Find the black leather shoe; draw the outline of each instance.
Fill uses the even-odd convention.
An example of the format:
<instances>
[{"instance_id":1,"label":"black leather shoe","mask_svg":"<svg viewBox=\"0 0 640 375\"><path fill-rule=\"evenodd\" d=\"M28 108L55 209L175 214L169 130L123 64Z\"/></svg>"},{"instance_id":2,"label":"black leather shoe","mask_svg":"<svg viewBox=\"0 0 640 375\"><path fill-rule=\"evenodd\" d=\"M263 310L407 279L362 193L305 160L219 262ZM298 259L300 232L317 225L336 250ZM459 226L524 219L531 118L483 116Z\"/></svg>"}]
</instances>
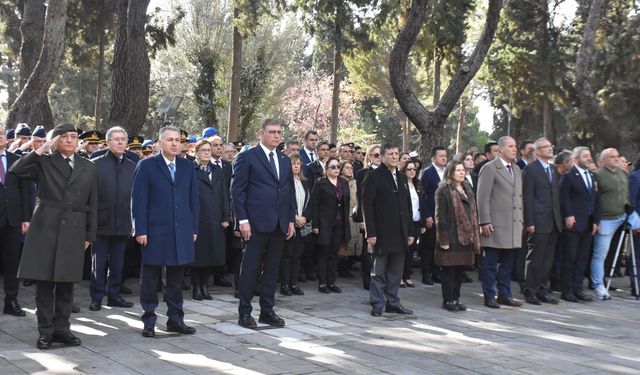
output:
<instances>
[{"instance_id":1,"label":"black leather shoe","mask_svg":"<svg viewBox=\"0 0 640 375\"><path fill-rule=\"evenodd\" d=\"M333 293L340 293L342 292L341 288L335 285L336 284L331 284L329 285L328 286L328 290Z\"/></svg>"},{"instance_id":2,"label":"black leather shoe","mask_svg":"<svg viewBox=\"0 0 640 375\"><path fill-rule=\"evenodd\" d=\"M92 301L89 306L89 310L92 311L100 311L102 306L101 303L101 301L97 300L92 300Z\"/></svg>"},{"instance_id":3,"label":"black leather shoe","mask_svg":"<svg viewBox=\"0 0 640 375\"><path fill-rule=\"evenodd\" d=\"M434 282L432 281L430 276L423 276L422 279L422 284L428 285L430 286L434 285Z\"/></svg>"},{"instance_id":4,"label":"black leather shoe","mask_svg":"<svg viewBox=\"0 0 640 375\"><path fill-rule=\"evenodd\" d=\"M323 285L320 285L318 290L319 290L320 293L328 294L330 293L329 288L326 284L321 284Z\"/></svg>"},{"instance_id":5,"label":"black leather shoe","mask_svg":"<svg viewBox=\"0 0 640 375\"><path fill-rule=\"evenodd\" d=\"M213 298L209 292L207 287L205 284L204 286L200 286L200 290L203 298L205 300L213 300Z\"/></svg>"},{"instance_id":6,"label":"black leather shoe","mask_svg":"<svg viewBox=\"0 0 640 375\"><path fill-rule=\"evenodd\" d=\"M510 297L500 297L500 295L497 299L497 301L499 304L513 307L520 307L522 306L522 302L520 302Z\"/></svg>"},{"instance_id":7,"label":"black leather shoe","mask_svg":"<svg viewBox=\"0 0 640 375\"><path fill-rule=\"evenodd\" d=\"M411 279L406 279L404 280L406 287L411 288L415 288L415 284L412 283Z\"/></svg>"},{"instance_id":8,"label":"black leather shoe","mask_svg":"<svg viewBox=\"0 0 640 375\"><path fill-rule=\"evenodd\" d=\"M445 301L442 306L443 308L444 309L451 312L455 312L459 311L458 305L453 301Z\"/></svg>"},{"instance_id":9,"label":"black leather shoe","mask_svg":"<svg viewBox=\"0 0 640 375\"><path fill-rule=\"evenodd\" d=\"M238 321L238 324L243 327L248 328L254 328L258 327L256 322L250 314L240 314Z\"/></svg>"},{"instance_id":10,"label":"black leather shoe","mask_svg":"<svg viewBox=\"0 0 640 375\"><path fill-rule=\"evenodd\" d=\"M548 294L538 294L537 297L541 302L552 304L558 304L558 300L555 298L554 298Z\"/></svg>"},{"instance_id":11,"label":"black leather shoe","mask_svg":"<svg viewBox=\"0 0 640 375\"><path fill-rule=\"evenodd\" d=\"M385 311L388 313L395 313L407 315L413 314L413 311L405 308L401 305L393 306L395 305L390 305L386 304Z\"/></svg>"},{"instance_id":12,"label":"black leather shoe","mask_svg":"<svg viewBox=\"0 0 640 375\"><path fill-rule=\"evenodd\" d=\"M374 317L381 317L382 315L382 307L373 307L371 311L371 315Z\"/></svg>"},{"instance_id":13,"label":"black leather shoe","mask_svg":"<svg viewBox=\"0 0 640 375\"><path fill-rule=\"evenodd\" d=\"M437 276L434 276L432 275L431 279L434 283L441 284L441 278Z\"/></svg>"},{"instance_id":14,"label":"black leather shoe","mask_svg":"<svg viewBox=\"0 0 640 375\"><path fill-rule=\"evenodd\" d=\"M529 291L525 291L525 301L530 304L537 305L541 305L541 302L536 296L533 292Z\"/></svg>"},{"instance_id":15,"label":"black leather shoe","mask_svg":"<svg viewBox=\"0 0 640 375\"><path fill-rule=\"evenodd\" d=\"M149 325L145 325L141 333L143 337L150 338L155 337L155 331L154 326Z\"/></svg>"},{"instance_id":16,"label":"black leather shoe","mask_svg":"<svg viewBox=\"0 0 640 375\"><path fill-rule=\"evenodd\" d=\"M65 344L63 345L67 346L77 346L81 345L81 341L80 339L69 332L64 332L62 333L55 333L52 337L52 342Z\"/></svg>"},{"instance_id":17,"label":"black leather shoe","mask_svg":"<svg viewBox=\"0 0 640 375\"><path fill-rule=\"evenodd\" d=\"M214 285L224 287L232 287L233 285L232 283L227 280L224 277L214 278Z\"/></svg>"},{"instance_id":18,"label":"black leather shoe","mask_svg":"<svg viewBox=\"0 0 640 375\"><path fill-rule=\"evenodd\" d=\"M174 332L182 334L192 334L196 333L196 329L187 325L183 323L175 324L177 323L167 323L166 328L167 332Z\"/></svg>"},{"instance_id":19,"label":"black leather shoe","mask_svg":"<svg viewBox=\"0 0 640 375\"><path fill-rule=\"evenodd\" d=\"M23 317L27 315L26 314L21 308L16 300L11 300L7 302L6 301L3 311L4 314L11 315L19 317Z\"/></svg>"},{"instance_id":20,"label":"black leather shoe","mask_svg":"<svg viewBox=\"0 0 640 375\"><path fill-rule=\"evenodd\" d=\"M484 305L487 307L497 309L501 307L495 299L485 299L484 301Z\"/></svg>"},{"instance_id":21,"label":"black leather shoe","mask_svg":"<svg viewBox=\"0 0 640 375\"><path fill-rule=\"evenodd\" d=\"M238 290L234 290L233 297L237 299L239 299L239 292Z\"/></svg>"},{"instance_id":22,"label":"black leather shoe","mask_svg":"<svg viewBox=\"0 0 640 375\"><path fill-rule=\"evenodd\" d=\"M121 297L117 299L108 299L107 304L107 306L113 307L117 307L128 308L133 307L134 303L125 300Z\"/></svg>"},{"instance_id":23,"label":"black leather shoe","mask_svg":"<svg viewBox=\"0 0 640 375\"><path fill-rule=\"evenodd\" d=\"M272 311L268 311L270 312L261 312L258 321L261 323L267 324L271 326L280 327L286 326L285 325L285 321L281 318L274 312Z\"/></svg>"},{"instance_id":24,"label":"black leather shoe","mask_svg":"<svg viewBox=\"0 0 640 375\"><path fill-rule=\"evenodd\" d=\"M292 291L290 287L286 285L282 285L280 289L280 294L284 296L292 296Z\"/></svg>"},{"instance_id":25,"label":"black leather shoe","mask_svg":"<svg viewBox=\"0 0 640 375\"><path fill-rule=\"evenodd\" d=\"M459 311L465 311L467 310L467 306L463 304L456 300L456 301L453 302L457 305Z\"/></svg>"},{"instance_id":26,"label":"black leather shoe","mask_svg":"<svg viewBox=\"0 0 640 375\"><path fill-rule=\"evenodd\" d=\"M572 293L562 293L561 298L566 301L571 302L579 302L578 298Z\"/></svg>"},{"instance_id":27,"label":"black leather shoe","mask_svg":"<svg viewBox=\"0 0 640 375\"><path fill-rule=\"evenodd\" d=\"M40 335L38 340L37 341L37 348L47 350L45 349L50 349L52 344L51 337L47 335Z\"/></svg>"},{"instance_id":28,"label":"black leather shoe","mask_svg":"<svg viewBox=\"0 0 640 375\"><path fill-rule=\"evenodd\" d=\"M74 305L73 306L71 312L72 313L79 313L81 310L78 306Z\"/></svg>"},{"instance_id":29,"label":"black leather shoe","mask_svg":"<svg viewBox=\"0 0 640 375\"><path fill-rule=\"evenodd\" d=\"M586 295L583 293L578 293L580 294L575 294L576 298L581 301L588 302L592 302L593 300L594 299L590 296Z\"/></svg>"},{"instance_id":30,"label":"black leather shoe","mask_svg":"<svg viewBox=\"0 0 640 375\"><path fill-rule=\"evenodd\" d=\"M119 293L122 294L129 295L127 294L132 294L132 289L129 288L124 285L121 285Z\"/></svg>"},{"instance_id":31,"label":"black leather shoe","mask_svg":"<svg viewBox=\"0 0 640 375\"><path fill-rule=\"evenodd\" d=\"M295 295L304 295L304 291L296 284L292 285L291 285L290 289L292 294Z\"/></svg>"},{"instance_id":32,"label":"black leather shoe","mask_svg":"<svg viewBox=\"0 0 640 375\"><path fill-rule=\"evenodd\" d=\"M199 287L194 285L193 287L192 298L194 300L201 301L204 299L201 291Z\"/></svg>"}]
</instances>

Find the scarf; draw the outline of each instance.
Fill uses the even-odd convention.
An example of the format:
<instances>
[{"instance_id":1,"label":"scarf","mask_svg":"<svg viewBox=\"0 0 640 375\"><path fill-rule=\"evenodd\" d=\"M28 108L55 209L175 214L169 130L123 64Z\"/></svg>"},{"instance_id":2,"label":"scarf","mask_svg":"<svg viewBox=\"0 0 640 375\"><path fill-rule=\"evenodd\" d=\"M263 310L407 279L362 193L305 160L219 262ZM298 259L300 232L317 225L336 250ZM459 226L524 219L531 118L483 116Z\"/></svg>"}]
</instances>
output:
<instances>
[{"instance_id":1,"label":"scarf","mask_svg":"<svg viewBox=\"0 0 640 375\"><path fill-rule=\"evenodd\" d=\"M474 252L479 253L480 251L479 229L477 215L477 209L475 201L473 199L469 199L468 201L471 207L471 221L469 218L463 204L460 194L456 189L455 185L449 184L454 212L458 240L461 245L473 245ZM469 197L469 194L465 188L465 192Z\"/></svg>"}]
</instances>

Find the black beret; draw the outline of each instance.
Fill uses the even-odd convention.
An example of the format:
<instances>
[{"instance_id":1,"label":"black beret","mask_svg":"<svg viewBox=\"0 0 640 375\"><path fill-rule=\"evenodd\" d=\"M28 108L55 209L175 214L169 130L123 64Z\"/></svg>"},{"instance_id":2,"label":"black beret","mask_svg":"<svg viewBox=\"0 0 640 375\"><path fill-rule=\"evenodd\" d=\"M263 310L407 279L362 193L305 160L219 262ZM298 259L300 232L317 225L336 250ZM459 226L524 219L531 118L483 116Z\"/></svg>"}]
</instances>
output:
<instances>
[{"instance_id":1,"label":"black beret","mask_svg":"<svg viewBox=\"0 0 640 375\"><path fill-rule=\"evenodd\" d=\"M73 124L69 123L64 123L57 125L53 130L52 134L52 138L66 133L69 132L74 132L78 133L78 129Z\"/></svg>"}]
</instances>

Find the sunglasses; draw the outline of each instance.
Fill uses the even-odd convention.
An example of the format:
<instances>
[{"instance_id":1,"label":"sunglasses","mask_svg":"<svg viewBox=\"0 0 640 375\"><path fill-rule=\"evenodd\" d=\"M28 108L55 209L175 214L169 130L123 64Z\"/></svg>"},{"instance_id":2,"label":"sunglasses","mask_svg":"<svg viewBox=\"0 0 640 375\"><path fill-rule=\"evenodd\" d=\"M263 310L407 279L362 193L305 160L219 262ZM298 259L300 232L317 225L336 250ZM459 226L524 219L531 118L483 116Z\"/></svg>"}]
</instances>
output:
<instances>
[{"instance_id":1,"label":"sunglasses","mask_svg":"<svg viewBox=\"0 0 640 375\"><path fill-rule=\"evenodd\" d=\"M409 171L414 171L417 169L413 168L406 168L407 173Z\"/></svg>"},{"instance_id":2,"label":"sunglasses","mask_svg":"<svg viewBox=\"0 0 640 375\"><path fill-rule=\"evenodd\" d=\"M331 165L326 167L329 169L340 169L339 165Z\"/></svg>"},{"instance_id":3,"label":"sunglasses","mask_svg":"<svg viewBox=\"0 0 640 375\"><path fill-rule=\"evenodd\" d=\"M373 154L373 157L378 158L380 157L380 153L377 153Z\"/></svg>"}]
</instances>

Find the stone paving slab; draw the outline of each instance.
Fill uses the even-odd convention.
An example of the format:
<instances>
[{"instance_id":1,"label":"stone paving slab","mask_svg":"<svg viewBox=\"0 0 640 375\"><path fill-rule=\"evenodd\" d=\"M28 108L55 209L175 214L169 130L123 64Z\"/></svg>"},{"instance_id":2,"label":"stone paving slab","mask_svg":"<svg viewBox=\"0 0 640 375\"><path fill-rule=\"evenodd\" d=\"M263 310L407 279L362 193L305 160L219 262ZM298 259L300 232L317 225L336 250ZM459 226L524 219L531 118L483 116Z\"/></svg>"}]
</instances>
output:
<instances>
[{"instance_id":1,"label":"stone paving slab","mask_svg":"<svg viewBox=\"0 0 640 375\"><path fill-rule=\"evenodd\" d=\"M141 338L140 306L137 293L138 287L132 279L127 284L134 289L134 295L125 297L137 304L132 308L124 309L105 307L97 313L87 310L90 301L87 281L76 286L75 299L82 312L72 315L72 331L83 340L83 346L43 351L35 349L37 334L32 287L20 287L20 302L27 313L25 319L0 315L0 374L171 374L395 374L564 374L640 374L640 302L630 297L626 279L614 279L614 285L624 290L612 292L612 301L573 304L562 301L557 305L530 306L494 310L483 307L479 282L464 284L462 300L470 309L465 313L450 313L441 308L440 286L418 286L400 291L403 304L416 312L411 317L384 313L382 318L371 318L367 292L362 289L359 278L338 280L344 293L327 295L318 293L314 282L301 283L306 295L289 297L277 296L276 311L287 320L287 327L275 329L261 324L259 330L250 330L237 326L237 300L230 295L230 288L213 288L213 301L191 301L189 292L185 292L185 320L197 329L197 335L183 336L164 331L166 307L161 304L158 314L157 337L153 339ZM257 318L259 307L255 299L253 315Z\"/></svg>"}]
</instances>

